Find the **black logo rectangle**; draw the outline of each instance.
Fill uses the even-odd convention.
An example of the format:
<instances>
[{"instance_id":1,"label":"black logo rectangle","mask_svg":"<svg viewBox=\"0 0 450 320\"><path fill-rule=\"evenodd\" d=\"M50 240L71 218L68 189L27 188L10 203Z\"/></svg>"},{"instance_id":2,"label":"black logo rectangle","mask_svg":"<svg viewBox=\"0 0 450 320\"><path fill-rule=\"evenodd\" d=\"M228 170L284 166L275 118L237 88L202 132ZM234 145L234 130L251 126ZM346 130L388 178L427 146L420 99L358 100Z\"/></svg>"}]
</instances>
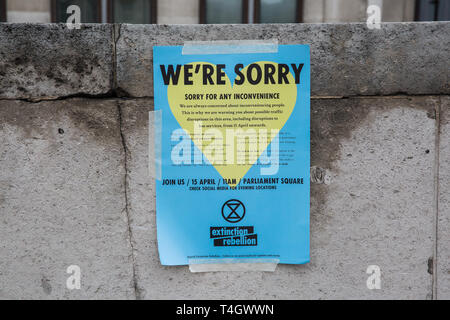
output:
<instances>
[{"instance_id":1,"label":"black logo rectangle","mask_svg":"<svg viewBox=\"0 0 450 320\"><path fill-rule=\"evenodd\" d=\"M257 234L253 234L249 235L243 236L230 237L224 238L214 239L214 246L257 246Z\"/></svg>"},{"instance_id":2,"label":"black logo rectangle","mask_svg":"<svg viewBox=\"0 0 450 320\"><path fill-rule=\"evenodd\" d=\"M230 227L210 227L210 238L213 239L214 246L257 246L257 234L254 233L254 226L242 226Z\"/></svg>"}]
</instances>

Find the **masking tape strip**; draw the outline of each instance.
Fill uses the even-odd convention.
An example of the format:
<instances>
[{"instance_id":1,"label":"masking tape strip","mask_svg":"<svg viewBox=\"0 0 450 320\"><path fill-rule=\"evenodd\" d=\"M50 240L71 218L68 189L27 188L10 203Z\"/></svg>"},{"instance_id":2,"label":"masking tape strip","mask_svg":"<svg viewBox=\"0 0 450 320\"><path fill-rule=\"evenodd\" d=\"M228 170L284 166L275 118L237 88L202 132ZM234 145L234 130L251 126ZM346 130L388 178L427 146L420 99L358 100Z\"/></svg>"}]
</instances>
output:
<instances>
[{"instance_id":1,"label":"masking tape strip","mask_svg":"<svg viewBox=\"0 0 450 320\"><path fill-rule=\"evenodd\" d=\"M278 39L271 39L269 40L230 40L208 41L189 41L185 42L182 51L182 55L195 55L218 54L238 54L261 53L274 53L278 52Z\"/></svg>"},{"instance_id":2,"label":"masking tape strip","mask_svg":"<svg viewBox=\"0 0 450 320\"><path fill-rule=\"evenodd\" d=\"M224 258L222 259L189 259L189 270L194 273L199 272L207 272L230 271L255 271L274 272L279 262L279 259L265 259L261 258L249 259Z\"/></svg>"},{"instance_id":3,"label":"masking tape strip","mask_svg":"<svg viewBox=\"0 0 450 320\"><path fill-rule=\"evenodd\" d=\"M162 161L161 157L162 127L162 110L149 111L149 114L149 148L149 152L148 165L149 175L157 180L161 180L161 169Z\"/></svg>"}]
</instances>

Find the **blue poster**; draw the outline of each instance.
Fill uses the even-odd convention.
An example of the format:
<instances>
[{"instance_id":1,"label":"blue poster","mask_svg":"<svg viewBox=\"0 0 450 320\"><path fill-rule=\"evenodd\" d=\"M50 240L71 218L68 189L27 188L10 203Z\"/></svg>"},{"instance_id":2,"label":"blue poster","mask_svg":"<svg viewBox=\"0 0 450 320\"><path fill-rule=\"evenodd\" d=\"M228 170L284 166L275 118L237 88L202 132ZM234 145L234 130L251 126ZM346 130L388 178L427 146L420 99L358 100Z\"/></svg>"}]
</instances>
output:
<instances>
[{"instance_id":1,"label":"blue poster","mask_svg":"<svg viewBox=\"0 0 450 320\"><path fill-rule=\"evenodd\" d=\"M158 246L161 263L165 265L185 265L203 259L237 259L251 262L255 259L268 259L287 264L301 264L309 262L310 148L310 51L308 45L277 45L274 51L264 52L243 50L234 52L212 52L207 48L185 52L182 46L154 46L154 78L155 110L161 113L160 140L155 142L160 147L161 179L156 181L156 205Z\"/></svg>"}]
</instances>

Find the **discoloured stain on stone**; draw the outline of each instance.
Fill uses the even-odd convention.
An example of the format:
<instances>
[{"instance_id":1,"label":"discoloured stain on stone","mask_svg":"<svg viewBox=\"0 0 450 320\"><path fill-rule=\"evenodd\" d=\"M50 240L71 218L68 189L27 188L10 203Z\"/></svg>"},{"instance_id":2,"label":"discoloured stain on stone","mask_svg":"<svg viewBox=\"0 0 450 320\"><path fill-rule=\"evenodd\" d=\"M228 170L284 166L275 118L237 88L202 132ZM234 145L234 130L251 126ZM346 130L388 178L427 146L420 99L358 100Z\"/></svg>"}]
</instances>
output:
<instances>
[{"instance_id":1,"label":"discoloured stain on stone","mask_svg":"<svg viewBox=\"0 0 450 320\"><path fill-rule=\"evenodd\" d=\"M87 94L94 95L105 94L111 90L113 69L112 62L112 52L111 25L94 25L84 24L80 30L68 30L65 24L0 24L0 98L39 99L51 98L81 94Z\"/></svg>"},{"instance_id":2,"label":"discoloured stain on stone","mask_svg":"<svg viewBox=\"0 0 450 320\"><path fill-rule=\"evenodd\" d=\"M336 165L336 161L344 157L350 158L354 155L350 153L342 154L341 149L341 144L343 139L347 140L351 138L352 132L364 123L366 124L371 122L374 113L382 112L396 108L414 108L424 110L427 117L430 113L434 113L439 101L439 97L385 97L356 98L327 100L315 99L311 100L311 165L327 169L330 174L339 174L339 169ZM321 212L323 203L326 201L326 196L330 189L326 184L311 184L311 189L312 201L314 201L319 212ZM409 156L405 154L405 160Z\"/></svg>"},{"instance_id":3,"label":"discoloured stain on stone","mask_svg":"<svg viewBox=\"0 0 450 320\"><path fill-rule=\"evenodd\" d=\"M382 97L337 99L333 100L332 107L320 100L316 99L311 100L311 164L325 168L335 169L332 163L343 156L351 157L351 154L341 155L339 151L341 139L349 139L353 131L361 125L361 123L368 121L369 112L373 110L388 110L396 107L405 108L417 108L426 111L427 116L435 113L435 109L439 102L439 97L414 97Z\"/></svg>"},{"instance_id":4,"label":"discoloured stain on stone","mask_svg":"<svg viewBox=\"0 0 450 320\"><path fill-rule=\"evenodd\" d=\"M84 135L88 135L97 140L99 144L108 145L112 142L118 142L120 138L117 128L117 110L111 106L114 100L102 100L73 98L75 99L59 100L57 104L50 102L29 103L25 112L17 106L23 102L6 100L1 102L1 107L4 111L4 115L0 123L0 127L4 127L7 123L17 128L17 132L22 132L24 139L40 139L52 141L56 147L58 143L64 143L64 139L73 139L82 140ZM74 127L78 130L82 129L83 135L76 137L72 136L73 131L70 127ZM60 120L70 120L69 125Z\"/></svg>"},{"instance_id":5,"label":"discoloured stain on stone","mask_svg":"<svg viewBox=\"0 0 450 320\"><path fill-rule=\"evenodd\" d=\"M50 282L51 281L44 276L41 279L41 285L45 294L50 295L52 292L52 287L50 283Z\"/></svg>"},{"instance_id":6,"label":"discoloured stain on stone","mask_svg":"<svg viewBox=\"0 0 450 320\"><path fill-rule=\"evenodd\" d=\"M427 271L431 276L433 273L433 259L434 258L430 257L427 262Z\"/></svg>"},{"instance_id":7,"label":"discoloured stain on stone","mask_svg":"<svg viewBox=\"0 0 450 320\"><path fill-rule=\"evenodd\" d=\"M321 184L325 184L327 185L331 183L331 177L328 173L326 169L320 167L314 166L313 165L310 169L310 179L312 183Z\"/></svg>"},{"instance_id":8,"label":"discoloured stain on stone","mask_svg":"<svg viewBox=\"0 0 450 320\"><path fill-rule=\"evenodd\" d=\"M350 138L351 132L361 124L361 122L365 121L370 109L361 105L363 101L358 99L340 99L338 100L333 100L332 108L328 105L319 100L311 100L311 164L317 166L324 168L337 169L333 167L333 162L340 157L340 139Z\"/></svg>"}]
</instances>

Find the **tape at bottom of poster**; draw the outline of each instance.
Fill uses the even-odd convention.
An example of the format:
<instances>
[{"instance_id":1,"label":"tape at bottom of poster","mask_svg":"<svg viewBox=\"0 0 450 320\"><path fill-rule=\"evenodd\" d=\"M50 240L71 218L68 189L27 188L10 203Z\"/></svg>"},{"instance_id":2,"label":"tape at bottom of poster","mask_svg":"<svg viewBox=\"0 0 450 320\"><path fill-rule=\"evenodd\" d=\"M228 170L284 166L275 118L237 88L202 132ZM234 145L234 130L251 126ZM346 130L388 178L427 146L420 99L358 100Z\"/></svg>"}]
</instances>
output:
<instances>
[{"instance_id":1,"label":"tape at bottom of poster","mask_svg":"<svg viewBox=\"0 0 450 320\"><path fill-rule=\"evenodd\" d=\"M279 259L260 259L262 258L252 259L223 258L219 259L189 259L189 270L192 272L207 272L230 271L253 271L274 272L279 262Z\"/></svg>"}]
</instances>

